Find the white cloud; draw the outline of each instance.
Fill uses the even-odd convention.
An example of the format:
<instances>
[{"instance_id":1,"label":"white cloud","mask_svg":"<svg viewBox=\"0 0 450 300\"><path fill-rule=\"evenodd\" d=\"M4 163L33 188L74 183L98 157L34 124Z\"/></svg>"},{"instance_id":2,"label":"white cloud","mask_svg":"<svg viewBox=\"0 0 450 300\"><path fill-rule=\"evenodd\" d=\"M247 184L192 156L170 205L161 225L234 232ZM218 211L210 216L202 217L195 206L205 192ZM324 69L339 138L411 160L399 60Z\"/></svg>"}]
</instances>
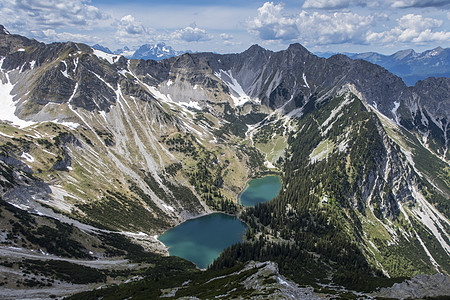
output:
<instances>
[{"instance_id":1,"label":"white cloud","mask_svg":"<svg viewBox=\"0 0 450 300\"><path fill-rule=\"evenodd\" d=\"M267 2L258 9L257 16L247 22L247 29L258 36L261 40L269 42L288 42L297 41L308 46L328 45L335 44L384 45L404 44L409 46L413 44L424 44L432 42L448 42L450 38L450 32L440 28L444 24L443 20L423 16L419 14L408 14L400 17L390 27L390 19L386 13L374 13L367 15L362 15L347 11L315 11L303 10L297 15L287 15L283 5ZM328 7L340 5L356 5L360 1L328 0L315 1L315 7ZM312 5L312 1L306 0L305 5Z\"/></svg>"},{"instance_id":2,"label":"white cloud","mask_svg":"<svg viewBox=\"0 0 450 300\"><path fill-rule=\"evenodd\" d=\"M258 8L258 15L254 19L249 21L247 24L249 31L255 33L263 40L290 40L295 39L300 35L296 23L296 17L292 16L283 15L284 4L280 4L274 5L273 2L266 2L262 7Z\"/></svg>"},{"instance_id":3,"label":"white cloud","mask_svg":"<svg viewBox=\"0 0 450 300\"><path fill-rule=\"evenodd\" d=\"M332 14L322 14L315 12L311 14L304 11L302 11L297 20L297 26L302 32L302 37L311 43L318 45L332 44L349 43L364 44L366 43L365 34L375 22L375 15L363 16L348 12L336 12Z\"/></svg>"},{"instance_id":4,"label":"white cloud","mask_svg":"<svg viewBox=\"0 0 450 300\"><path fill-rule=\"evenodd\" d=\"M297 40L305 44L313 44L317 45L343 43L349 42L358 43L365 43L365 33L375 21L375 16L362 16L348 12L321 13L317 12L310 13L306 11L302 11L297 15L284 15L282 4L275 5L271 2L266 2L263 6L258 9L258 15L247 23L249 31L257 34L263 40L277 40L288 41Z\"/></svg>"},{"instance_id":5,"label":"white cloud","mask_svg":"<svg viewBox=\"0 0 450 300\"><path fill-rule=\"evenodd\" d=\"M367 2L368 1L358 0L306 0L303 5L303 8L307 9L311 8L324 9L338 9L347 8L351 6L366 6Z\"/></svg>"},{"instance_id":6,"label":"white cloud","mask_svg":"<svg viewBox=\"0 0 450 300\"><path fill-rule=\"evenodd\" d=\"M143 25L139 22L136 21L132 15L127 15L123 17L122 17L120 21L118 23L118 28L117 32L120 36L137 35L143 35L147 33L147 31Z\"/></svg>"},{"instance_id":7,"label":"white cloud","mask_svg":"<svg viewBox=\"0 0 450 300\"><path fill-rule=\"evenodd\" d=\"M88 0L68 0L64 1L54 0L0 0L0 21L12 32L39 39L46 42L62 41L91 42L97 38L93 34L90 38L85 32L101 22L109 20L111 17L98 9L97 7L90 5Z\"/></svg>"},{"instance_id":8,"label":"white cloud","mask_svg":"<svg viewBox=\"0 0 450 300\"><path fill-rule=\"evenodd\" d=\"M55 30L51 29L46 29L48 30L44 30L41 32L36 32L36 35L41 35L43 40L60 41L77 41L81 42L90 43L95 41L95 37L90 36L81 34L64 32L58 33Z\"/></svg>"},{"instance_id":9,"label":"white cloud","mask_svg":"<svg viewBox=\"0 0 450 300\"><path fill-rule=\"evenodd\" d=\"M450 40L450 32L446 31L436 31L436 29L441 27L444 21L431 18L426 18L421 15L407 14L397 20L397 26L387 31L376 33L378 32L369 32L367 38L368 42L373 43L382 43L386 44L393 43L414 43L421 44L431 42L441 41L445 42Z\"/></svg>"},{"instance_id":10,"label":"white cloud","mask_svg":"<svg viewBox=\"0 0 450 300\"><path fill-rule=\"evenodd\" d=\"M354 0L306 0L302 7L305 9L326 9L331 10L342 9L359 6L362 7L382 7L405 8L409 8L440 7L445 6L450 4L450 0L382 0L376 1Z\"/></svg>"},{"instance_id":11,"label":"white cloud","mask_svg":"<svg viewBox=\"0 0 450 300\"><path fill-rule=\"evenodd\" d=\"M243 44L239 41L236 41L233 35L227 34L228 33L223 33L219 35L222 40L224 45L229 46L235 46Z\"/></svg>"},{"instance_id":12,"label":"white cloud","mask_svg":"<svg viewBox=\"0 0 450 300\"><path fill-rule=\"evenodd\" d=\"M127 15L116 21L112 25L116 28L116 32L112 38L117 42L122 45L142 44L151 42L152 43L155 41L151 38L155 35L154 29L146 27L132 15Z\"/></svg>"},{"instance_id":13,"label":"white cloud","mask_svg":"<svg viewBox=\"0 0 450 300\"><path fill-rule=\"evenodd\" d=\"M192 42L207 41L212 39L212 35L209 34L206 30L199 28L194 24L182 29L177 30L169 35L171 39L181 40L187 42Z\"/></svg>"},{"instance_id":14,"label":"white cloud","mask_svg":"<svg viewBox=\"0 0 450 300\"><path fill-rule=\"evenodd\" d=\"M37 26L41 28L53 28L65 26L90 26L95 24L100 20L105 19L109 17L94 6L88 4L88 0L68 0L64 1L54 0L0 0L1 9L1 15L7 15L12 16L22 21L22 23Z\"/></svg>"},{"instance_id":15,"label":"white cloud","mask_svg":"<svg viewBox=\"0 0 450 300\"><path fill-rule=\"evenodd\" d=\"M228 41L233 39L233 36L229 34L225 33L221 33L223 34L220 34L220 38L225 41Z\"/></svg>"},{"instance_id":16,"label":"white cloud","mask_svg":"<svg viewBox=\"0 0 450 300\"><path fill-rule=\"evenodd\" d=\"M416 7L420 8L427 7L439 7L443 6L450 5L450 1L448 0L396 0L391 6L395 8L407 8Z\"/></svg>"}]
</instances>

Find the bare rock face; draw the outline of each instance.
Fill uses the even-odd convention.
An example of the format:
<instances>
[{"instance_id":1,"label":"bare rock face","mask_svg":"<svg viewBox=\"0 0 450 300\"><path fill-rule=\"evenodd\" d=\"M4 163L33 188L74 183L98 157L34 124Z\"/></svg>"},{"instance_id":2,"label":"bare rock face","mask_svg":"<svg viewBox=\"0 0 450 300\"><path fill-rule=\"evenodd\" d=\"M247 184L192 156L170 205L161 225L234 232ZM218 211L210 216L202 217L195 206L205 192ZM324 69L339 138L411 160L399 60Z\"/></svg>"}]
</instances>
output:
<instances>
[{"instance_id":1,"label":"bare rock face","mask_svg":"<svg viewBox=\"0 0 450 300\"><path fill-rule=\"evenodd\" d=\"M417 82L413 89L421 98L423 106L429 113L439 119L443 119L444 118L448 120L450 119L450 78L445 78L443 77L439 78L431 77Z\"/></svg>"},{"instance_id":2,"label":"bare rock face","mask_svg":"<svg viewBox=\"0 0 450 300\"><path fill-rule=\"evenodd\" d=\"M439 77L441 78L430 77L424 80L419 81L411 88L418 97L420 103L418 113L415 115L414 124L420 131L425 132L426 137L431 137L436 144L435 147L437 152L447 159L449 158L448 149L449 145L450 127L450 78Z\"/></svg>"},{"instance_id":3,"label":"bare rock face","mask_svg":"<svg viewBox=\"0 0 450 300\"><path fill-rule=\"evenodd\" d=\"M373 294L373 296L378 297L383 297L399 299L420 299L428 297L433 297L450 296L450 277L439 274L431 275L419 275L412 278L401 283L394 284L391 288L383 288L378 292Z\"/></svg>"},{"instance_id":4,"label":"bare rock face","mask_svg":"<svg viewBox=\"0 0 450 300\"><path fill-rule=\"evenodd\" d=\"M20 73L13 83L23 80L19 75L28 71L32 74L33 83L29 89L29 102L26 108L19 110L23 118L33 114L48 103L70 103L76 108L83 108L89 111L109 111L110 107L116 104L118 89L124 86L123 93L129 93L129 87L135 84L134 79L121 77L118 72L132 71L144 83L155 86L178 78L193 86L198 86L210 91L214 94L222 92L233 93L215 74L228 73L249 97L273 109L283 108L286 113L306 106L315 108L328 99L345 84L354 85L366 102L394 121L409 129L415 130L436 141L436 146L430 149L444 158L448 144L449 129L448 104L448 79L427 79L419 82L411 89L397 76L379 66L363 60L353 60L344 55L335 55L327 59L318 57L299 44L294 44L284 51L273 52L256 45L241 53L222 55L211 53L188 53L160 61L128 60L123 57L113 63L109 63L93 54L92 49L86 45L73 43L55 43L48 45L16 35L8 34L2 26L0 32L0 57L4 58L1 68L6 72L20 68ZM39 76L34 76L33 68L39 68ZM171 89L170 94L175 97L176 92ZM203 96L197 101L208 98Z\"/></svg>"},{"instance_id":5,"label":"bare rock face","mask_svg":"<svg viewBox=\"0 0 450 300\"><path fill-rule=\"evenodd\" d=\"M317 299L322 299L314 293L314 289L312 287L302 288L293 282L280 275L277 264L268 260L267 262L250 262L243 271L254 268L259 268L258 272L246 278L242 283L246 289L255 289L259 293L250 299L266 299L266 297L272 299L307 299L315 300Z\"/></svg>"}]
</instances>

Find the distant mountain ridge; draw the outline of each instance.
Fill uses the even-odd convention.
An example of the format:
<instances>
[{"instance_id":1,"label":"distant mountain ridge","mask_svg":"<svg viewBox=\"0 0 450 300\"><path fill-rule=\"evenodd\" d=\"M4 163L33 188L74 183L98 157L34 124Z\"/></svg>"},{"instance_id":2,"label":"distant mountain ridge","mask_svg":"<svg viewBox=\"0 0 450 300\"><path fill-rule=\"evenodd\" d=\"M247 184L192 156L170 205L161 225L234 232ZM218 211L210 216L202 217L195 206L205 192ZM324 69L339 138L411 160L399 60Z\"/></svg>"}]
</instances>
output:
<instances>
[{"instance_id":1,"label":"distant mountain ridge","mask_svg":"<svg viewBox=\"0 0 450 300\"><path fill-rule=\"evenodd\" d=\"M109 54L116 54L112 51L107 47L105 47L99 44L96 44L91 47L94 49L99 50Z\"/></svg>"},{"instance_id":2,"label":"distant mountain ridge","mask_svg":"<svg viewBox=\"0 0 450 300\"><path fill-rule=\"evenodd\" d=\"M412 49L401 50L391 55L385 55L374 52L356 53L341 53L353 59L362 59L379 65L385 68L394 74L402 78L405 83L409 86L413 86L418 80L423 80L429 77L450 77L450 48L437 47L433 49L425 51L421 53L417 53ZM326 52L318 52L317 55L328 58L338 53Z\"/></svg>"},{"instance_id":3,"label":"distant mountain ridge","mask_svg":"<svg viewBox=\"0 0 450 300\"><path fill-rule=\"evenodd\" d=\"M122 55L127 58L136 59L145 59L143 60L151 59L157 61L181 55L185 53L193 53L189 50L183 51L178 51L174 49L170 46L165 44L164 42L153 44L146 44L142 45L135 51L126 46L123 48L113 51L108 48L98 44L93 45L92 48L110 54Z\"/></svg>"},{"instance_id":4,"label":"distant mountain ridge","mask_svg":"<svg viewBox=\"0 0 450 300\"><path fill-rule=\"evenodd\" d=\"M170 46L166 45L166 44L162 42L153 45L149 44L142 45L141 47L136 50L131 58L134 59L143 59L161 60L181 55L185 53L191 53L191 51L179 51L175 50Z\"/></svg>"}]
</instances>

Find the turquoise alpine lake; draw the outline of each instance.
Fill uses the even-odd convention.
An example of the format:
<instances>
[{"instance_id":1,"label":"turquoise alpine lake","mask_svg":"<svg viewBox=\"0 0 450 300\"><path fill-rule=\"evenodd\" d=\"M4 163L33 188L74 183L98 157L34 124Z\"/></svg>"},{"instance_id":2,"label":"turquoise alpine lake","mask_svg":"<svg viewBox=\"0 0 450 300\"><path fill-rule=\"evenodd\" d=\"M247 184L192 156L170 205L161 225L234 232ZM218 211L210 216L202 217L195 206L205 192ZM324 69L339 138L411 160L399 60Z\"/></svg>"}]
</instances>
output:
<instances>
[{"instance_id":1,"label":"turquoise alpine lake","mask_svg":"<svg viewBox=\"0 0 450 300\"><path fill-rule=\"evenodd\" d=\"M170 255L181 257L195 263L198 267L203 269L208 267L220 254L224 249L232 245L241 241L244 234L248 227L236 217L227 215L222 213L214 213L186 221L175 227L169 230L159 237L159 240L169 248Z\"/></svg>"},{"instance_id":2,"label":"turquoise alpine lake","mask_svg":"<svg viewBox=\"0 0 450 300\"><path fill-rule=\"evenodd\" d=\"M239 202L243 205L249 207L254 206L257 204L269 201L276 197L279 193L282 187L281 178L278 176L267 176L262 178L257 179L253 179L249 181L246 187L239 197Z\"/></svg>"}]
</instances>

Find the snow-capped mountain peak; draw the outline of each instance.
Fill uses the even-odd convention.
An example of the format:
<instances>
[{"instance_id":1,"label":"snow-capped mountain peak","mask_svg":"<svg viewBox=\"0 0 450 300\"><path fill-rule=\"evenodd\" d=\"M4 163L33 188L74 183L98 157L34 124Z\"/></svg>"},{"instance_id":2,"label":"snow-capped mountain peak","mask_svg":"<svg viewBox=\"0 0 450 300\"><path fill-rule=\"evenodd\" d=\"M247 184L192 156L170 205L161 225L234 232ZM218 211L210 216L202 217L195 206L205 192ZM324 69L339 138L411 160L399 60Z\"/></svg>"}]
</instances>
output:
<instances>
[{"instance_id":1,"label":"snow-capped mountain peak","mask_svg":"<svg viewBox=\"0 0 450 300\"><path fill-rule=\"evenodd\" d=\"M153 45L149 44L145 44L138 48L132 56L133 59L147 59L160 60L180 55L191 51L178 51L174 50L171 46L166 45L164 42L160 42Z\"/></svg>"}]
</instances>

